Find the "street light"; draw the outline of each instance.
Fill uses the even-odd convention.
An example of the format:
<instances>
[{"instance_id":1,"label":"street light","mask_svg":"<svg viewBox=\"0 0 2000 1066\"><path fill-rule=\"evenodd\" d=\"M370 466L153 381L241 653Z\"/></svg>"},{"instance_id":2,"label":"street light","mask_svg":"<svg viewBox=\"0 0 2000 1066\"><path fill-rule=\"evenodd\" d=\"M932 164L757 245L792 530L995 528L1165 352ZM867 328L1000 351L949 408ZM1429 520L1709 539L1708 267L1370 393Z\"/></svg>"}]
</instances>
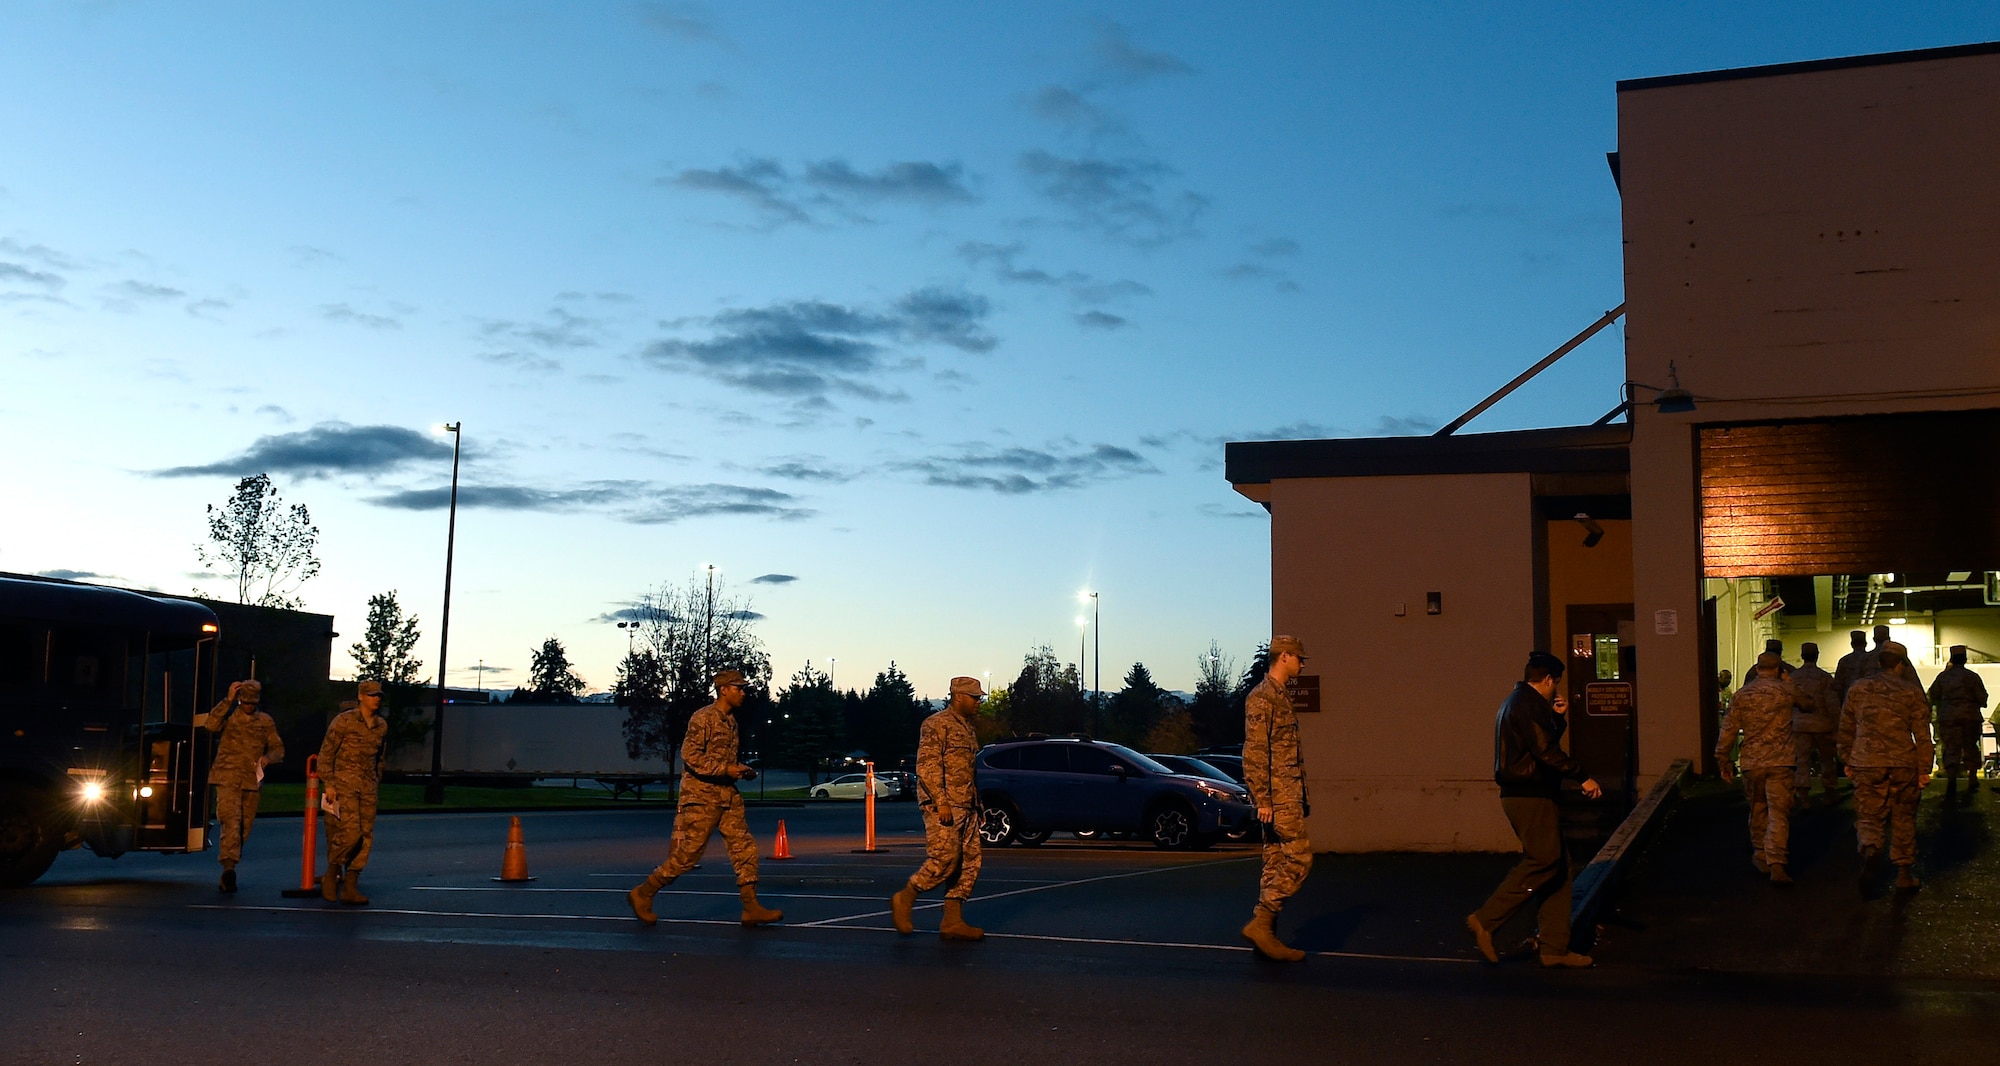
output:
<instances>
[{"instance_id":1,"label":"street light","mask_svg":"<svg viewBox=\"0 0 2000 1066\"><path fill-rule=\"evenodd\" d=\"M1080 615L1076 617L1075 622L1079 628L1079 647L1078 680L1080 691L1084 685L1084 673L1087 662L1086 652L1089 629L1089 618Z\"/></svg>"},{"instance_id":2,"label":"street light","mask_svg":"<svg viewBox=\"0 0 2000 1066\"><path fill-rule=\"evenodd\" d=\"M1099 623L1099 592L1084 589L1079 595L1080 602L1087 597L1092 609L1091 625L1096 635L1093 651L1093 704L1101 703L1101 627Z\"/></svg>"},{"instance_id":3,"label":"street light","mask_svg":"<svg viewBox=\"0 0 2000 1066\"><path fill-rule=\"evenodd\" d=\"M455 512L458 481L462 422L452 422L441 428L454 436L452 477L449 501L447 548L443 608L441 618L437 700L433 718L431 773L425 789L424 802L430 804L443 804L442 763L442 729L446 700L446 667L451 586L455 540Z\"/></svg>"},{"instance_id":4,"label":"street light","mask_svg":"<svg viewBox=\"0 0 2000 1066\"><path fill-rule=\"evenodd\" d=\"M828 679L830 687L834 687L834 679L837 668L837 657L829 657L829 664Z\"/></svg>"}]
</instances>

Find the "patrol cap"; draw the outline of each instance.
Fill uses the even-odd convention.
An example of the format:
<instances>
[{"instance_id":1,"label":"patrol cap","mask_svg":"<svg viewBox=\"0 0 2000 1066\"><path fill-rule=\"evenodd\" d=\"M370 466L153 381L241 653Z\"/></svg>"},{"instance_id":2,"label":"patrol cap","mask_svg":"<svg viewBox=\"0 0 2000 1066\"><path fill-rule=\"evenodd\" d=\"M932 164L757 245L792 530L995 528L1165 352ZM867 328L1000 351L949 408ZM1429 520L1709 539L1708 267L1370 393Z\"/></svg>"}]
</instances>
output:
<instances>
[{"instance_id":1,"label":"patrol cap","mask_svg":"<svg viewBox=\"0 0 2000 1066\"><path fill-rule=\"evenodd\" d=\"M357 696L378 695L383 694L383 686L380 681L372 680L367 680L359 683L357 687Z\"/></svg>"},{"instance_id":2,"label":"patrol cap","mask_svg":"<svg viewBox=\"0 0 2000 1066\"><path fill-rule=\"evenodd\" d=\"M1288 652L1294 654L1303 662L1307 657L1303 643L1298 638L1288 635L1277 635L1272 638L1269 648L1270 654L1274 660L1278 655Z\"/></svg>"},{"instance_id":3,"label":"patrol cap","mask_svg":"<svg viewBox=\"0 0 2000 1066\"><path fill-rule=\"evenodd\" d=\"M1879 643L1887 640L1890 634L1890 627L1886 625L1877 625L1873 627L1873 633L1875 638Z\"/></svg>"},{"instance_id":4,"label":"patrol cap","mask_svg":"<svg viewBox=\"0 0 2000 1066\"><path fill-rule=\"evenodd\" d=\"M260 697L262 689L261 682L252 679L238 682L236 687L240 696L251 697Z\"/></svg>"},{"instance_id":5,"label":"patrol cap","mask_svg":"<svg viewBox=\"0 0 2000 1066\"><path fill-rule=\"evenodd\" d=\"M978 679L966 676L959 676L952 679L950 683L950 695L954 697L961 695L966 695L978 700L983 700L986 696Z\"/></svg>"},{"instance_id":6,"label":"patrol cap","mask_svg":"<svg viewBox=\"0 0 2000 1066\"><path fill-rule=\"evenodd\" d=\"M1800 652L1802 659L1809 661L1818 659L1819 649L1816 642L1805 642L1801 644Z\"/></svg>"},{"instance_id":7,"label":"patrol cap","mask_svg":"<svg viewBox=\"0 0 2000 1066\"><path fill-rule=\"evenodd\" d=\"M1952 645L1949 650L1949 658L1951 662L1958 664L1963 664L1967 658L1967 646L1963 645Z\"/></svg>"},{"instance_id":8,"label":"patrol cap","mask_svg":"<svg viewBox=\"0 0 2000 1066\"><path fill-rule=\"evenodd\" d=\"M1859 647L1865 646L1867 635L1863 630L1854 630L1850 632L1850 639L1854 646Z\"/></svg>"},{"instance_id":9,"label":"patrol cap","mask_svg":"<svg viewBox=\"0 0 2000 1066\"><path fill-rule=\"evenodd\" d=\"M1782 656L1783 648L1783 643L1781 639L1777 638L1766 638L1764 649L1766 653L1772 653Z\"/></svg>"},{"instance_id":10,"label":"patrol cap","mask_svg":"<svg viewBox=\"0 0 2000 1066\"><path fill-rule=\"evenodd\" d=\"M1759 673L1767 673L1776 674L1779 670L1782 661L1780 656L1772 652L1768 651L1761 654L1756 661L1756 668Z\"/></svg>"},{"instance_id":11,"label":"patrol cap","mask_svg":"<svg viewBox=\"0 0 2000 1066\"><path fill-rule=\"evenodd\" d=\"M714 687L719 690L728 685L747 686L745 675L737 669L727 669L716 674L714 678Z\"/></svg>"},{"instance_id":12,"label":"patrol cap","mask_svg":"<svg viewBox=\"0 0 2000 1066\"><path fill-rule=\"evenodd\" d=\"M1891 664L1887 661L1891 659L1907 663L1908 656L1906 647L1899 642L1891 641L1884 641L1879 648L1885 667Z\"/></svg>"}]
</instances>

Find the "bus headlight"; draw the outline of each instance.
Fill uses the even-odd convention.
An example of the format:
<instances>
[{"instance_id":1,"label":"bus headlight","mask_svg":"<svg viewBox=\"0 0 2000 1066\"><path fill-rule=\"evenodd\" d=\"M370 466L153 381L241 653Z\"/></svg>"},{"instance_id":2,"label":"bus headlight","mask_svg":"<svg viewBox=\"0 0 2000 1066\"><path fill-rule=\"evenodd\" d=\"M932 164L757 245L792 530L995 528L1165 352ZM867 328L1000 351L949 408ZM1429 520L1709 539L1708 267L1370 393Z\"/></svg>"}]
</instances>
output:
<instances>
[{"instance_id":1,"label":"bus headlight","mask_svg":"<svg viewBox=\"0 0 2000 1066\"><path fill-rule=\"evenodd\" d=\"M82 784L80 794L82 801L88 804L96 804L102 802L104 797L104 789L102 783L95 781L90 781Z\"/></svg>"},{"instance_id":2,"label":"bus headlight","mask_svg":"<svg viewBox=\"0 0 2000 1066\"><path fill-rule=\"evenodd\" d=\"M138 797L148 799L154 795L154 789L149 785L143 785L138 790Z\"/></svg>"}]
</instances>

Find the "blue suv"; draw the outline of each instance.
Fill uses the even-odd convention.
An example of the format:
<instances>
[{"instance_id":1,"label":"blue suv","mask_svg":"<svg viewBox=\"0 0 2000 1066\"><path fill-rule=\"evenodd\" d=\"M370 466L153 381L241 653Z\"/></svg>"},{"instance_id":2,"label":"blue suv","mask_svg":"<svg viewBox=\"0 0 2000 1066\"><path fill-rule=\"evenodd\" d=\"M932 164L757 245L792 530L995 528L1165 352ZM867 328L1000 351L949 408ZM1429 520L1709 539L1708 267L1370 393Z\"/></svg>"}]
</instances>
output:
<instances>
[{"instance_id":1,"label":"blue suv","mask_svg":"<svg viewBox=\"0 0 2000 1066\"><path fill-rule=\"evenodd\" d=\"M989 744L977 756L975 774L984 812L981 834L986 844L996 846L1014 842L1038 846L1057 830L1135 834L1150 839L1160 848L1206 848L1224 834L1254 826L1255 812L1246 790L1231 783L1177 773L1146 756L1120 745L1081 738L1033 738Z\"/></svg>"}]
</instances>

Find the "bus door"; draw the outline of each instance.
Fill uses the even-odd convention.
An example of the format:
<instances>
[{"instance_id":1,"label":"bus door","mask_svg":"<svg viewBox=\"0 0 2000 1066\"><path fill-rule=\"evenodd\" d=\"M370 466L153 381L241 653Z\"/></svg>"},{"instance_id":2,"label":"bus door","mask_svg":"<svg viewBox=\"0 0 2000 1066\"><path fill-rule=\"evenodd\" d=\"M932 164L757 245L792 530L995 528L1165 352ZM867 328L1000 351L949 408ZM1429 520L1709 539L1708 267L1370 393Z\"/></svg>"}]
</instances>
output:
<instances>
[{"instance_id":1,"label":"bus door","mask_svg":"<svg viewBox=\"0 0 2000 1066\"><path fill-rule=\"evenodd\" d=\"M133 832L135 849L172 852L205 850L208 845L209 802L206 775L212 756L211 734L195 725L197 716L207 712L214 685L215 640L200 640L191 646L148 654L146 694L139 732Z\"/></svg>"}]
</instances>

